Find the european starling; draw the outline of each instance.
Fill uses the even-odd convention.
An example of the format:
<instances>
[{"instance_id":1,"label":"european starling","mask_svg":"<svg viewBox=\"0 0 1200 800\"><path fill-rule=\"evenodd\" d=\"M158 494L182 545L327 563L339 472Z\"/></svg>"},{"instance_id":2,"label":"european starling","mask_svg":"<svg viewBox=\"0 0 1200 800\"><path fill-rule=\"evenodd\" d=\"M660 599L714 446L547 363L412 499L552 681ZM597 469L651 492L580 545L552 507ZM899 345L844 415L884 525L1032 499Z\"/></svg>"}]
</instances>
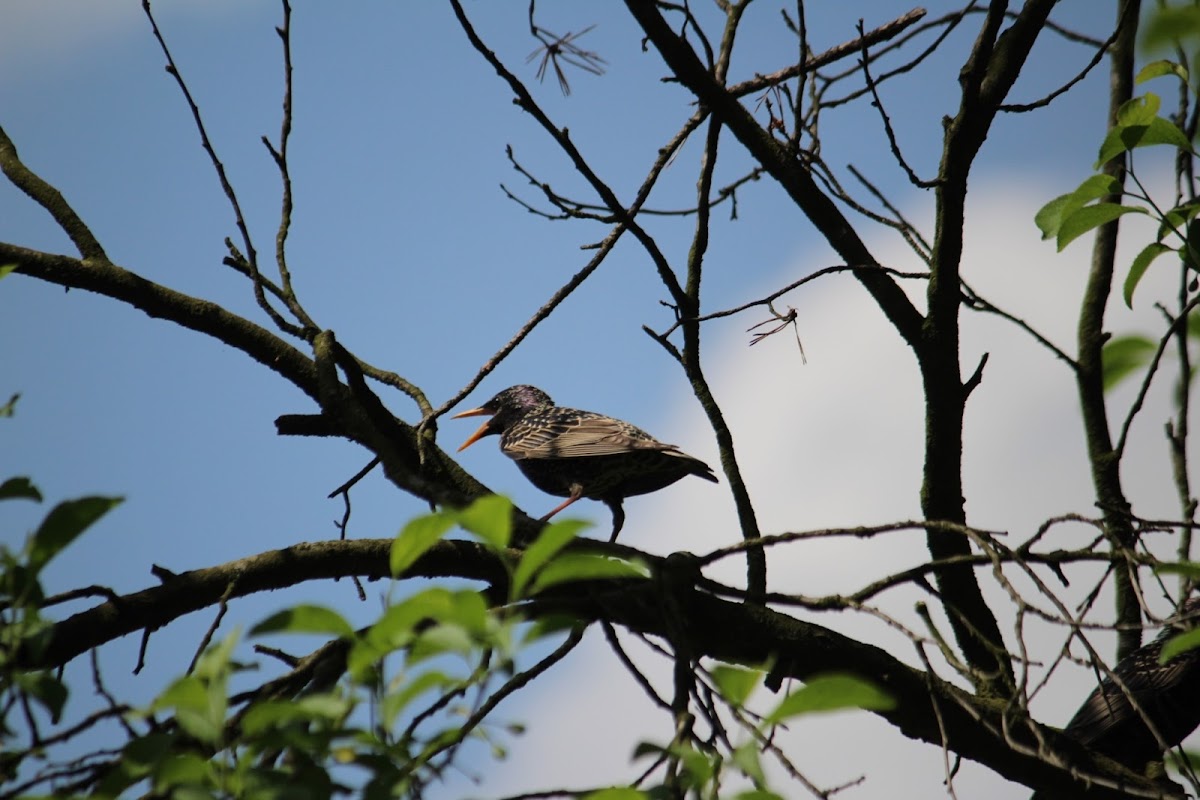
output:
<instances>
[{"instance_id":1,"label":"european starling","mask_svg":"<svg viewBox=\"0 0 1200 800\"><path fill-rule=\"evenodd\" d=\"M1163 752L1177 745L1200 724L1200 649L1187 650L1164 664L1158 662L1165 641L1200 624L1200 596L1186 601L1158 636L1120 661L1113 671L1128 690L1128 695L1109 676L1091 693L1063 731L1081 743L1139 772L1151 761L1161 760ZM1152 722L1162 741L1146 726L1142 713ZM1142 714L1130 703L1129 694L1133 697Z\"/></svg>"},{"instance_id":2,"label":"european starling","mask_svg":"<svg viewBox=\"0 0 1200 800\"><path fill-rule=\"evenodd\" d=\"M480 407L456 414L453 418L488 415L492 417L461 445L460 452L482 437L499 433L501 451L515 461L524 475L541 491L568 499L541 518L548 519L582 497L601 501L610 507L614 518L610 541L614 542L624 523L623 498L657 491L691 474L713 482L719 482L709 466L672 445L661 443L640 429L624 421L591 412L555 406L547 393L528 385L516 385L501 392Z\"/></svg>"}]
</instances>

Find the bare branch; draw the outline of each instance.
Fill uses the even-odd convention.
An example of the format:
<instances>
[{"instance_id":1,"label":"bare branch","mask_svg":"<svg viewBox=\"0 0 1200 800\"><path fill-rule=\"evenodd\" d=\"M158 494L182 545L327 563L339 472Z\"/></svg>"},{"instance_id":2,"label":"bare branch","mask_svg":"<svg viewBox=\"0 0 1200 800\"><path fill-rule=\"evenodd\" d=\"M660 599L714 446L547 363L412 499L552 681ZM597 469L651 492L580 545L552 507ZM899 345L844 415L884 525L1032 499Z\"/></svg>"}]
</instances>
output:
<instances>
[{"instance_id":1,"label":"bare branch","mask_svg":"<svg viewBox=\"0 0 1200 800\"><path fill-rule=\"evenodd\" d=\"M156 40L167 62L166 70L174 79L186 101L201 139L201 145L213 166L223 191L234 213L235 223L246 249L246 262L252 273L255 298L258 304L280 330L298 338L304 338L304 329L286 320L267 300L260 277L256 252L236 193L227 175L224 165L219 158L210 140L198 106L180 71L152 12L150 0L143 0L142 6Z\"/></svg>"},{"instance_id":2,"label":"bare branch","mask_svg":"<svg viewBox=\"0 0 1200 800\"><path fill-rule=\"evenodd\" d=\"M83 259L108 264L108 258L104 250L89 228L76 213L59 191L26 167L19 157L14 144L2 127L0 127L0 169L13 184L51 214L62 230L68 235Z\"/></svg>"}]
</instances>

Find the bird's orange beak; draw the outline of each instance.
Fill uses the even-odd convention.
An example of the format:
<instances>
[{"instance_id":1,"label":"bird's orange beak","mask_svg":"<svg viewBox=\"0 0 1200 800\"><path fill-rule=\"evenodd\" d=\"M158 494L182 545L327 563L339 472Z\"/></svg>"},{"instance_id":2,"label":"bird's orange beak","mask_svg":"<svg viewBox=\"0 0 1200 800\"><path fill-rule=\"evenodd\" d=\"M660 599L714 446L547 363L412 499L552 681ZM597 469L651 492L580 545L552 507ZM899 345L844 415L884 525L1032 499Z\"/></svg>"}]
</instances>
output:
<instances>
[{"instance_id":1,"label":"bird's orange beak","mask_svg":"<svg viewBox=\"0 0 1200 800\"><path fill-rule=\"evenodd\" d=\"M458 448L458 453L464 450L481 438L490 433L491 420L490 419L464 441L462 445ZM481 407L461 412L452 416L451 419L455 419L476 416L491 416L494 412L485 408Z\"/></svg>"}]
</instances>

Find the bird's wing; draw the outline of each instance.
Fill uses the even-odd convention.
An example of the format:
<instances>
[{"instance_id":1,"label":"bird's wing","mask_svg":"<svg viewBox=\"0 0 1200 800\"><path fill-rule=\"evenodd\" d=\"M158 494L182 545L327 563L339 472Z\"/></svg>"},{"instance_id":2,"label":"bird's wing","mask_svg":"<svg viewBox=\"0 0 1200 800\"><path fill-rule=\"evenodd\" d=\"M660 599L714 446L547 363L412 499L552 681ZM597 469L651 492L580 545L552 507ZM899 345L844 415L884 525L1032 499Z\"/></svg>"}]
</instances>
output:
<instances>
[{"instance_id":1,"label":"bird's wing","mask_svg":"<svg viewBox=\"0 0 1200 800\"><path fill-rule=\"evenodd\" d=\"M1114 670L1140 705L1150 702L1177 687L1183 674L1194 667L1196 658L1183 655L1163 664L1158 664L1158 654L1161 648L1161 638L1157 641L1134 653ZM1067 725L1066 731L1072 733L1081 741L1088 743L1124 721L1138 716L1124 691L1111 680L1106 678L1099 687L1092 692ZM1143 709L1153 716L1153 709Z\"/></svg>"},{"instance_id":2,"label":"bird's wing","mask_svg":"<svg viewBox=\"0 0 1200 800\"><path fill-rule=\"evenodd\" d=\"M612 418L566 409L569 413L517 423L502 441L502 450L514 459L566 458L615 455L640 450L678 451L675 446L659 442L633 425Z\"/></svg>"}]
</instances>

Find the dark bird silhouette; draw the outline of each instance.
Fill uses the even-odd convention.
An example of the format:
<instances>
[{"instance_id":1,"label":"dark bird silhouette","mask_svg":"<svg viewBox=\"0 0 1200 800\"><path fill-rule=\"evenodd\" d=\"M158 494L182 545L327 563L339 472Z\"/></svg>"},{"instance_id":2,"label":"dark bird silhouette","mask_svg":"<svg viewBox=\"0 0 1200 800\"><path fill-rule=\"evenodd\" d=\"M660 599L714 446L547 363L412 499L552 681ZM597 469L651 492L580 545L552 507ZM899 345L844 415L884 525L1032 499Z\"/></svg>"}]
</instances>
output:
<instances>
[{"instance_id":1,"label":"dark bird silhouette","mask_svg":"<svg viewBox=\"0 0 1200 800\"><path fill-rule=\"evenodd\" d=\"M499 434L501 451L514 460L524 475L540 490L567 499L541 518L548 519L580 498L600 500L612 510L613 528L610 540L614 542L626 518L621 504L626 497L657 491L691 474L713 482L719 482L709 466L673 445L662 443L630 423L588 411L555 406L548 394L530 385L516 385L501 392L480 407L456 414L453 418L487 415L492 417L461 445L460 452L484 436Z\"/></svg>"},{"instance_id":2,"label":"dark bird silhouette","mask_svg":"<svg viewBox=\"0 0 1200 800\"><path fill-rule=\"evenodd\" d=\"M1200 723L1200 648L1183 652L1164 664L1158 662L1165 642L1177 634L1200 626L1200 596L1185 602L1156 638L1122 659L1112 671L1126 690L1107 675L1087 698L1064 729L1064 734L1141 774L1149 762L1161 760L1163 753L1181 743ZM1035 800L1049 796L1040 792L1034 795ZM1146 723L1147 717L1153 724L1153 730Z\"/></svg>"}]
</instances>

